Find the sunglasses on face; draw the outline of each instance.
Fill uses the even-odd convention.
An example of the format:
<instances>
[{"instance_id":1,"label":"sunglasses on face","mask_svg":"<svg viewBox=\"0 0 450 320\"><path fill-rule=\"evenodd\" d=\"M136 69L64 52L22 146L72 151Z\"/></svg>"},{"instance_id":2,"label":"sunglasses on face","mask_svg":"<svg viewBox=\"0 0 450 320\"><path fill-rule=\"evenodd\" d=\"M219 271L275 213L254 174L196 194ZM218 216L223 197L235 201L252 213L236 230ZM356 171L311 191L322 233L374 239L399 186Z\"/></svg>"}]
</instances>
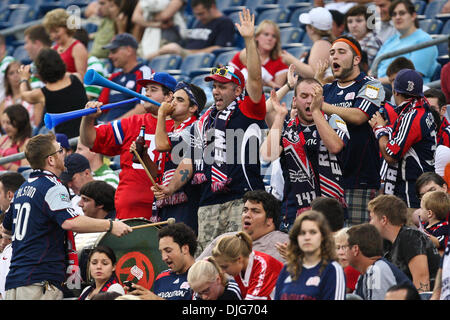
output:
<instances>
[{"instance_id":1,"label":"sunglasses on face","mask_svg":"<svg viewBox=\"0 0 450 320\"><path fill-rule=\"evenodd\" d=\"M226 68L219 68L215 67L211 69L211 75L218 75L226 78L231 80L231 77L235 77L238 81L240 86L241 82L238 76L230 71Z\"/></svg>"}]
</instances>

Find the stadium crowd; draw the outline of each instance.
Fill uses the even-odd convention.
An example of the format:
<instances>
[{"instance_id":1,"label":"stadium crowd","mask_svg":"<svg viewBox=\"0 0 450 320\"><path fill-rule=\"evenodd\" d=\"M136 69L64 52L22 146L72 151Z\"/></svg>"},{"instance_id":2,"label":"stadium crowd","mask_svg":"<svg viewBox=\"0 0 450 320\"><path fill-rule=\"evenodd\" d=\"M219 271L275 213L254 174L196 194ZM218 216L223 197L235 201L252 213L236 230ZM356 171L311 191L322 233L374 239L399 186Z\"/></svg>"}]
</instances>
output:
<instances>
[{"instance_id":1,"label":"stadium crowd","mask_svg":"<svg viewBox=\"0 0 450 320\"><path fill-rule=\"evenodd\" d=\"M450 1L375 0L337 1L279 1L257 7L256 2L201 0L94 0L82 9L83 24L73 25L69 11L60 7L44 12L41 22L24 29L24 46L29 58L28 64L7 53L8 40L0 34L0 159L23 152L24 157L0 164L0 218L1 223L0 297L6 300L112 299L177 300L450 300L450 188L450 118L446 108L450 101L449 32L444 53L437 44L383 59L383 54L431 41L436 36L423 21L424 8L440 1L437 13L450 14ZM157 272L154 278L141 282L146 267L133 252L139 249ZM52 129L43 115L57 116L85 108L84 116L67 116ZM138 249L138 238L152 243L146 248ZM95 72L101 80L94 83L85 80ZM135 262L125 267L124 256L132 256ZM102 107L113 103L118 105L107 110ZM293 19L280 18L282 12Z\"/></svg>"}]
</instances>

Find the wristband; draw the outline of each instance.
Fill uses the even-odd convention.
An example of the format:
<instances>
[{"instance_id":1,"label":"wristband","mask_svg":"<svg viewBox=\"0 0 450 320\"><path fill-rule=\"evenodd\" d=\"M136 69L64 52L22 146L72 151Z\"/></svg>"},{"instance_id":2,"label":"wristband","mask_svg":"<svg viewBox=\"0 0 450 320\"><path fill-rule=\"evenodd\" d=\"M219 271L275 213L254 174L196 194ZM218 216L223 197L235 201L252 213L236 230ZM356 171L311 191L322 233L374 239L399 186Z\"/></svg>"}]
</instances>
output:
<instances>
[{"instance_id":1,"label":"wristband","mask_svg":"<svg viewBox=\"0 0 450 320\"><path fill-rule=\"evenodd\" d=\"M293 87L291 87L288 81L286 84L288 86L289 90L293 90Z\"/></svg>"},{"instance_id":2,"label":"wristband","mask_svg":"<svg viewBox=\"0 0 450 320\"><path fill-rule=\"evenodd\" d=\"M373 127L373 131L377 140L381 138L383 136L388 136L389 138L390 133L389 129L385 126L378 126L374 128Z\"/></svg>"},{"instance_id":3,"label":"wristband","mask_svg":"<svg viewBox=\"0 0 450 320\"><path fill-rule=\"evenodd\" d=\"M113 227L113 220L111 219L109 219L110 223L110 226L107 232L108 232L108 233L112 231Z\"/></svg>"}]
</instances>

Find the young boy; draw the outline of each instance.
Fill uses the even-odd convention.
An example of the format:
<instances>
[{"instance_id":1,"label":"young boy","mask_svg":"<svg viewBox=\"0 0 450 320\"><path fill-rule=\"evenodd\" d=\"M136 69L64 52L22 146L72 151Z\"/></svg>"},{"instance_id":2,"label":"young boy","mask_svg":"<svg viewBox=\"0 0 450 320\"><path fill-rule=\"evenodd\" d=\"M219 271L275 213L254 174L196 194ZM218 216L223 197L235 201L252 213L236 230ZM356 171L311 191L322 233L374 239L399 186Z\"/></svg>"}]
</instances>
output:
<instances>
[{"instance_id":1,"label":"young boy","mask_svg":"<svg viewBox=\"0 0 450 320\"><path fill-rule=\"evenodd\" d=\"M449 227L447 216L450 210L450 199L447 193L440 191L427 192L422 198L421 203L421 210L420 217L422 225L425 230L430 236L430 238L438 249L441 255L442 255L448 241Z\"/></svg>"}]
</instances>

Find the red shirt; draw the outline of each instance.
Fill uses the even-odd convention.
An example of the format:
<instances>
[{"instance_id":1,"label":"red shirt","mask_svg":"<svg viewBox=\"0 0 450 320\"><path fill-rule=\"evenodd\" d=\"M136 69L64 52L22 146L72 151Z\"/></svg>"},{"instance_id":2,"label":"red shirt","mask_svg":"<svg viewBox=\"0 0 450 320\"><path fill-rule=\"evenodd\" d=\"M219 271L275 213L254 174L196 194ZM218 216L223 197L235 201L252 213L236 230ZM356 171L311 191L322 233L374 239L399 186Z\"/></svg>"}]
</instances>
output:
<instances>
[{"instance_id":1,"label":"red shirt","mask_svg":"<svg viewBox=\"0 0 450 320\"><path fill-rule=\"evenodd\" d=\"M66 65L66 71L70 73L74 73L77 72L75 64L75 61L72 52L74 47L77 43L81 43L80 41L76 40L75 40L66 50L59 54ZM52 48L57 51L59 47L59 45L57 44Z\"/></svg>"}]
</instances>

